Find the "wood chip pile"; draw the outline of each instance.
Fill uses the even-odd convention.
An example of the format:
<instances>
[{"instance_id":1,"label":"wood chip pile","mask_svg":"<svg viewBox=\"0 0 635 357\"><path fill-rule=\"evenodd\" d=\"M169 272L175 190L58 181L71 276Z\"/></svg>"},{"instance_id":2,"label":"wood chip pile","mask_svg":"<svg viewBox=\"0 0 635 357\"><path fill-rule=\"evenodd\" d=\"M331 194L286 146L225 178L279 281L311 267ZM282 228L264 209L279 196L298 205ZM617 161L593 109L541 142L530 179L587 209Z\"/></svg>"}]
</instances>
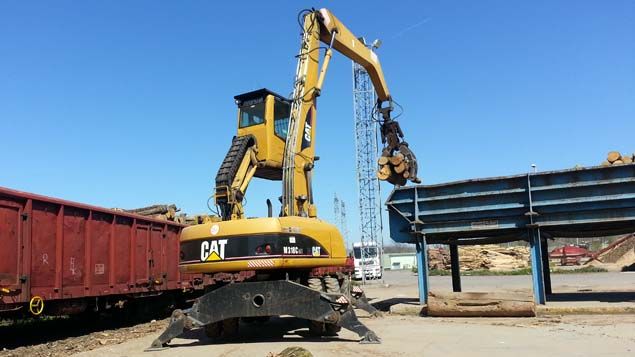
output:
<instances>
[{"instance_id":1,"label":"wood chip pile","mask_svg":"<svg viewBox=\"0 0 635 357\"><path fill-rule=\"evenodd\" d=\"M594 261L609 264L617 264L625 266L628 266L635 263L635 233L633 233L622 237L594 254L587 263L591 263Z\"/></svg>"}]
</instances>

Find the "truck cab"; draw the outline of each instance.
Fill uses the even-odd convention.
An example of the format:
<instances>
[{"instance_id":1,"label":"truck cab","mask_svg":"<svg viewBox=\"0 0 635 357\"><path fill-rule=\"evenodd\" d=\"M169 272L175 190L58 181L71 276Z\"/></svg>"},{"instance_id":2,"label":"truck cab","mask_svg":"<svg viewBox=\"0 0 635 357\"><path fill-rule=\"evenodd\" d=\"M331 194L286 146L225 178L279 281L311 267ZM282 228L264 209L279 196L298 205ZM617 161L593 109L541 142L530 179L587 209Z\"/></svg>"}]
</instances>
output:
<instances>
[{"instance_id":1,"label":"truck cab","mask_svg":"<svg viewBox=\"0 0 635 357\"><path fill-rule=\"evenodd\" d=\"M354 271L354 279L382 279L382 268L380 262L380 258L378 246L375 242L355 242L353 245Z\"/></svg>"}]
</instances>

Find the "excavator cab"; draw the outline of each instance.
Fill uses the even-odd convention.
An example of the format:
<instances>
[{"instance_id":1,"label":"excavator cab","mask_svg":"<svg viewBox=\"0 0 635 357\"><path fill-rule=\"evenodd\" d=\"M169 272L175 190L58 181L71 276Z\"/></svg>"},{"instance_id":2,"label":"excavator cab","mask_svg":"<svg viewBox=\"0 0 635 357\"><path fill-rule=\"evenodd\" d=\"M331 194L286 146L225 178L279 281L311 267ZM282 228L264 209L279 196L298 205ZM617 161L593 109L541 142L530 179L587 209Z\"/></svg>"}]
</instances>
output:
<instances>
[{"instance_id":1,"label":"excavator cab","mask_svg":"<svg viewBox=\"0 0 635 357\"><path fill-rule=\"evenodd\" d=\"M234 97L236 103L238 107L238 128L237 137L251 136L257 149L256 154L257 161L263 170L258 170L254 176L277 181L281 179L281 171L284 154L284 148L287 135L291 103L289 99L267 89L261 89L238 95Z\"/></svg>"}]
</instances>

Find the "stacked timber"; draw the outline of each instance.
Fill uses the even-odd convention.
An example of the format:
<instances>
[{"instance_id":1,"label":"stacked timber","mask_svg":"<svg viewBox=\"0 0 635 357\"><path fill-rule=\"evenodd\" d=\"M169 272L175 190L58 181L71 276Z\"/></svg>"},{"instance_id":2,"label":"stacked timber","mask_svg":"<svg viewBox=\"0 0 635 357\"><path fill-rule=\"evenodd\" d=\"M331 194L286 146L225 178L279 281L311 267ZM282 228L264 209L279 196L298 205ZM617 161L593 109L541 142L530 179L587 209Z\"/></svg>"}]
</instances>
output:
<instances>
[{"instance_id":1,"label":"stacked timber","mask_svg":"<svg viewBox=\"0 0 635 357\"><path fill-rule=\"evenodd\" d=\"M459 246L459 258L461 271L483 270L502 271L508 271L526 268L530 266L530 255L529 248L521 246L513 247L504 247L496 245L477 245L473 246Z\"/></svg>"},{"instance_id":2,"label":"stacked timber","mask_svg":"<svg viewBox=\"0 0 635 357\"><path fill-rule=\"evenodd\" d=\"M448 270L451 266L450 255L447 249L441 248L428 248L428 268L431 270Z\"/></svg>"},{"instance_id":3,"label":"stacked timber","mask_svg":"<svg viewBox=\"0 0 635 357\"><path fill-rule=\"evenodd\" d=\"M179 210L175 204L158 204L140 208L123 210L123 211L131 213L150 217L156 219L160 219L164 220L175 221L177 216L176 214Z\"/></svg>"},{"instance_id":4,"label":"stacked timber","mask_svg":"<svg viewBox=\"0 0 635 357\"><path fill-rule=\"evenodd\" d=\"M622 154L617 151L612 151L607 154L607 159L601 163L601 166L606 166L626 164L630 164L635 162L635 153L631 154Z\"/></svg>"},{"instance_id":5,"label":"stacked timber","mask_svg":"<svg viewBox=\"0 0 635 357\"><path fill-rule=\"evenodd\" d=\"M212 215L203 214L195 215L191 215L184 213L176 214L181 210L174 204L158 204L145 207L133 209L129 209L113 208L114 210L131 213L144 216L155 219L171 221L186 225L194 225L221 221L220 217Z\"/></svg>"}]
</instances>

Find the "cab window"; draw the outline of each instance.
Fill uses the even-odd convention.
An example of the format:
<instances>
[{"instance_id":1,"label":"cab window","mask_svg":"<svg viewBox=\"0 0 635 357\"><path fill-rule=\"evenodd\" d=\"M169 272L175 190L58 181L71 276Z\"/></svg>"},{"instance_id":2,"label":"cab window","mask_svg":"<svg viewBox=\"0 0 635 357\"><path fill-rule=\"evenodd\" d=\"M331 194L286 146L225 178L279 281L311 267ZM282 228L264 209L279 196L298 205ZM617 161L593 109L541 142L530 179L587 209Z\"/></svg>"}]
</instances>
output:
<instances>
[{"instance_id":1,"label":"cab window","mask_svg":"<svg viewBox=\"0 0 635 357\"><path fill-rule=\"evenodd\" d=\"M277 136L283 139L286 139L288 130L288 126L290 114L290 104L287 102L279 100L276 97L274 104L274 131Z\"/></svg>"},{"instance_id":2,"label":"cab window","mask_svg":"<svg viewBox=\"0 0 635 357\"><path fill-rule=\"evenodd\" d=\"M260 124L264 123L265 103L266 102L262 101L261 102L249 105L245 105L240 108L239 127L242 128Z\"/></svg>"}]
</instances>

